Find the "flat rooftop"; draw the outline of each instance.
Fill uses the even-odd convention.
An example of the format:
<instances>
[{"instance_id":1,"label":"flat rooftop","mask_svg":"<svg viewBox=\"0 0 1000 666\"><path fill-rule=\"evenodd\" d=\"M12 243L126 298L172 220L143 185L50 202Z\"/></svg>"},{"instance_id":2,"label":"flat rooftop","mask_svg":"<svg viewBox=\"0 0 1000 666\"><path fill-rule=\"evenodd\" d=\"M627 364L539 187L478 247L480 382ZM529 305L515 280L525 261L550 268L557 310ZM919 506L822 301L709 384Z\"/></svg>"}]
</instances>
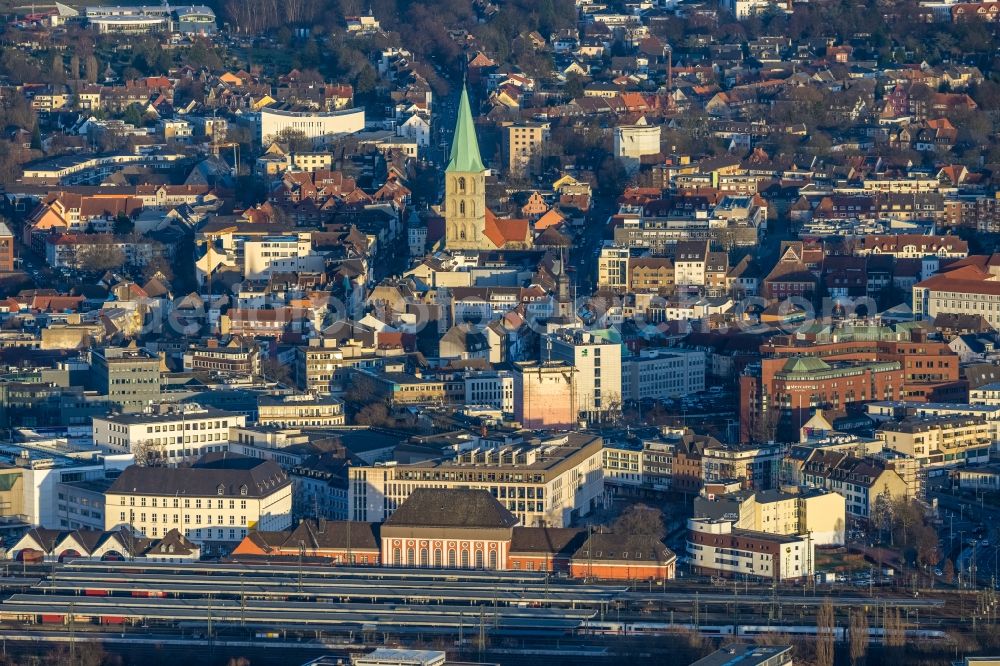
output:
<instances>
[{"instance_id":1,"label":"flat rooftop","mask_svg":"<svg viewBox=\"0 0 1000 666\"><path fill-rule=\"evenodd\" d=\"M788 645L762 646L734 644L724 646L715 652L691 664L690 666L781 666L792 662L792 646Z\"/></svg>"}]
</instances>

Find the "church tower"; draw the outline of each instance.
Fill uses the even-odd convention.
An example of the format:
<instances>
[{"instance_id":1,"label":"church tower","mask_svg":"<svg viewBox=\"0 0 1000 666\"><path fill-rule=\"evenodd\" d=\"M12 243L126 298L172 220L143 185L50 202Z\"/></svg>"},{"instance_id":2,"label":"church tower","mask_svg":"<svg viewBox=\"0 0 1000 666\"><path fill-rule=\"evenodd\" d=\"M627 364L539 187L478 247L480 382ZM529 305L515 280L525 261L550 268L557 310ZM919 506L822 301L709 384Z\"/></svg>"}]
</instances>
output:
<instances>
[{"instance_id":1,"label":"church tower","mask_svg":"<svg viewBox=\"0 0 1000 666\"><path fill-rule=\"evenodd\" d=\"M482 163L467 91L463 86L458 109L456 126L449 161L445 171L445 248L452 250L486 250L494 248L491 242L485 235L486 217L485 175L486 169Z\"/></svg>"}]
</instances>

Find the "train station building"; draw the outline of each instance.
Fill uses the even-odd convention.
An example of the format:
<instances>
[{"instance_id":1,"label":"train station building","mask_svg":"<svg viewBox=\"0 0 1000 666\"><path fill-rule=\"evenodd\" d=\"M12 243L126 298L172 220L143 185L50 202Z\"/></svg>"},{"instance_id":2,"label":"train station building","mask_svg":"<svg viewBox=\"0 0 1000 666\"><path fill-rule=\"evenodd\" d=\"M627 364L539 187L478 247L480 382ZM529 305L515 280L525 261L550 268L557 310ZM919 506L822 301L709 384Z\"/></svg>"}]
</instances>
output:
<instances>
[{"instance_id":1,"label":"train station building","mask_svg":"<svg viewBox=\"0 0 1000 666\"><path fill-rule=\"evenodd\" d=\"M470 489L418 488L381 524L339 521L305 521L293 530L278 532L250 532L233 552L233 557L240 560L260 558L279 559L299 555L327 560L330 564L342 564L395 567L533 571L563 573L575 578L610 580L669 580L675 576L676 555L658 540L651 537L620 535L586 529L530 527L519 526L517 517L487 491Z\"/></svg>"}]
</instances>

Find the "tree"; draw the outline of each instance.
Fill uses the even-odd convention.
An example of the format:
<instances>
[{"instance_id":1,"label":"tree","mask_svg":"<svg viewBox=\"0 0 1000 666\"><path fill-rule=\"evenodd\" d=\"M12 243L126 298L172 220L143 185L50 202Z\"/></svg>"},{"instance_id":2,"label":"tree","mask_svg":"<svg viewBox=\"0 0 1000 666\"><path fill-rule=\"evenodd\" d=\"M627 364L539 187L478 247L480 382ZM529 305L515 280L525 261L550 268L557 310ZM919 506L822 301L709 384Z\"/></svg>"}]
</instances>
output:
<instances>
[{"instance_id":1,"label":"tree","mask_svg":"<svg viewBox=\"0 0 1000 666\"><path fill-rule=\"evenodd\" d=\"M617 518L612 527L612 532L626 536L648 536L661 540L667 535L662 512L656 508L641 503L631 505Z\"/></svg>"},{"instance_id":2,"label":"tree","mask_svg":"<svg viewBox=\"0 0 1000 666\"><path fill-rule=\"evenodd\" d=\"M828 597L817 612L816 666L833 666L834 662L835 615L832 603Z\"/></svg>"},{"instance_id":3,"label":"tree","mask_svg":"<svg viewBox=\"0 0 1000 666\"><path fill-rule=\"evenodd\" d=\"M122 267L125 263L126 257L122 248L115 244L100 242L86 244L78 248L76 255L77 265L83 270L91 272L101 272Z\"/></svg>"},{"instance_id":4,"label":"tree","mask_svg":"<svg viewBox=\"0 0 1000 666\"><path fill-rule=\"evenodd\" d=\"M117 235L126 235L132 233L135 227L134 223L128 215L120 211L113 222L113 233Z\"/></svg>"},{"instance_id":5,"label":"tree","mask_svg":"<svg viewBox=\"0 0 1000 666\"><path fill-rule=\"evenodd\" d=\"M884 627L885 635L884 644L888 647L900 648L904 646L906 642L906 626L899 608L886 610L884 621Z\"/></svg>"},{"instance_id":6,"label":"tree","mask_svg":"<svg viewBox=\"0 0 1000 666\"><path fill-rule=\"evenodd\" d=\"M65 79L65 72L63 59L61 54L55 53L52 58L50 69L50 77L53 82L63 82Z\"/></svg>"},{"instance_id":7,"label":"tree","mask_svg":"<svg viewBox=\"0 0 1000 666\"><path fill-rule=\"evenodd\" d=\"M166 459L161 446L156 444L151 440L142 440L131 443L131 451L136 465L146 467L159 467L166 466Z\"/></svg>"},{"instance_id":8,"label":"tree","mask_svg":"<svg viewBox=\"0 0 1000 666\"><path fill-rule=\"evenodd\" d=\"M135 103L128 106L124 111L122 119L125 123L130 124L136 127L140 127L142 125L143 117L143 111L137 103Z\"/></svg>"},{"instance_id":9,"label":"tree","mask_svg":"<svg viewBox=\"0 0 1000 666\"><path fill-rule=\"evenodd\" d=\"M943 574L943 578L946 583L950 584L954 582L955 576L955 568L954 564L951 559L947 559L944 565Z\"/></svg>"},{"instance_id":10,"label":"tree","mask_svg":"<svg viewBox=\"0 0 1000 666\"><path fill-rule=\"evenodd\" d=\"M859 608L850 612L849 629L849 653L852 666L857 666L864 662L868 649L870 634L866 613L863 608Z\"/></svg>"},{"instance_id":11,"label":"tree","mask_svg":"<svg viewBox=\"0 0 1000 666\"><path fill-rule=\"evenodd\" d=\"M70 58L69 75L72 80L77 81L80 79L81 68L80 59L78 55L74 53Z\"/></svg>"},{"instance_id":12,"label":"tree","mask_svg":"<svg viewBox=\"0 0 1000 666\"><path fill-rule=\"evenodd\" d=\"M292 128L286 128L273 135L264 138L264 144L275 142L287 144L288 148L291 152L303 152L312 150L314 147L313 141L307 137L303 131Z\"/></svg>"},{"instance_id":13,"label":"tree","mask_svg":"<svg viewBox=\"0 0 1000 666\"><path fill-rule=\"evenodd\" d=\"M288 386L293 384L292 374L290 368L275 358L270 358L265 360L261 364L261 373L265 379L277 382L277 383Z\"/></svg>"},{"instance_id":14,"label":"tree","mask_svg":"<svg viewBox=\"0 0 1000 666\"><path fill-rule=\"evenodd\" d=\"M95 83L98 81L100 74L100 68L98 60L95 55L91 54L87 56L85 63L85 68L86 80L90 83Z\"/></svg>"},{"instance_id":15,"label":"tree","mask_svg":"<svg viewBox=\"0 0 1000 666\"><path fill-rule=\"evenodd\" d=\"M388 407L383 401L379 401L367 405L360 410L355 417L355 422L357 425L382 426L390 424L391 420Z\"/></svg>"}]
</instances>

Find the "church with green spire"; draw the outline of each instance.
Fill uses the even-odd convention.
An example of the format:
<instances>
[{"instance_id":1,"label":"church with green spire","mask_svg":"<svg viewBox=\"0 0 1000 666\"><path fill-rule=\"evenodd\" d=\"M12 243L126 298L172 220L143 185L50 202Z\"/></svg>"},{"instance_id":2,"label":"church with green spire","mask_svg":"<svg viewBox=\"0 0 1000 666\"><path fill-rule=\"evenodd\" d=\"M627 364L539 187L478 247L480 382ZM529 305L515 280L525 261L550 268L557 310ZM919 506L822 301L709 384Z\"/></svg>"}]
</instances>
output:
<instances>
[{"instance_id":1,"label":"church with green spire","mask_svg":"<svg viewBox=\"0 0 1000 666\"><path fill-rule=\"evenodd\" d=\"M445 172L445 192L444 207L445 229L444 248L450 250L488 251L503 248L515 248L522 249L531 245L530 227L527 220L498 219L486 206L486 169L482 161L467 89L463 86L459 104L456 125L448 163Z\"/></svg>"}]
</instances>

